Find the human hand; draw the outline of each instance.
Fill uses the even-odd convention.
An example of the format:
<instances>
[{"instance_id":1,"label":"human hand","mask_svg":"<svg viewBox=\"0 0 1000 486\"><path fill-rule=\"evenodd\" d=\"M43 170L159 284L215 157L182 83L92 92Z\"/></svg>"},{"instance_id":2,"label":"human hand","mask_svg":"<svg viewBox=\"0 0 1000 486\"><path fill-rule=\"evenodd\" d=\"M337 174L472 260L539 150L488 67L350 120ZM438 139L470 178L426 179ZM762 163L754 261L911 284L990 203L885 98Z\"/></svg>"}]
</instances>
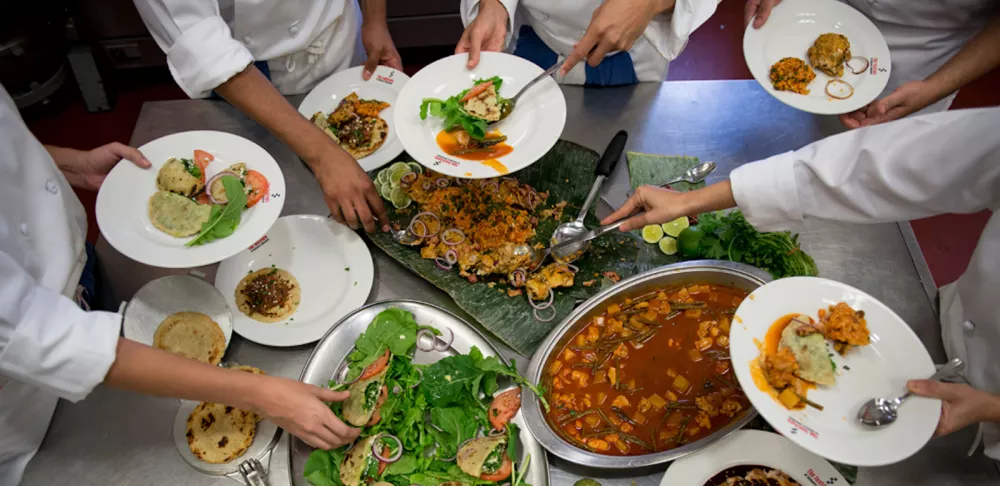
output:
<instances>
[{"instance_id":1,"label":"human hand","mask_svg":"<svg viewBox=\"0 0 1000 486\"><path fill-rule=\"evenodd\" d=\"M141 152L134 148L117 142L113 142L88 151L57 147L47 147L57 165L66 177L71 186L86 190L97 191L112 168L122 159L126 159L143 169L151 168L151 164Z\"/></svg>"},{"instance_id":2,"label":"human hand","mask_svg":"<svg viewBox=\"0 0 1000 486\"><path fill-rule=\"evenodd\" d=\"M314 447L330 450L351 442L359 435L360 429L348 426L333 413L325 402L339 402L347 399L350 393L346 391L338 392L285 378L266 376L261 376L265 383L258 387L259 393L254 405L255 412L273 422L283 429Z\"/></svg>"},{"instance_id":3,"label":"human hand","mask_svg":"<svg viewBox=\"0 0 1000 486\"><path fill-rule=\"evenodd\" d=\"M687 194L655 186L645 185L638 188L632 196L616 211L601 221L601 225L606 225L639 211L646 211L626 220L620 227L620 231L629 231L642 228L647 225L665 223L687 214L685 211Z\"/></svg>"},{"instance_id":4,"label":"human hand","mask_svg":"<svg viewBox=\"0 0 1000 486\"><path fill-rule=\"evenodd\" d=\"M900 86L887 97L875 101L860 109L850 113L840 115L839 119L844 126L851 129L883 123L898 119L920 110L940 99L930 84L926 80L908 82Z\"/></svg>"},{"instance_id":5,"label":"human hand","mask_svg":"<svg viewBox=\"0 0 1000 486\"><path fill-rule=\"evenodd\" d=\"M469 52L469 56L467 64L467 68L471 69L478 65L481 51L492 51L497 52L503 49L506 37L509 15L504 6L497 0L480 0L478 14L465 30L455 50L456 54Z\"/></svg>"},{"instance_id":6,"label":"human hand","mask_svg":"<svg viewBox=\"0 0 1000 486\"><path fill-rule=\"evenodd\" d=\"M325 200L331 211L331 215L335 220L357 230L360 222L369 234L377 231L376 218L381 226L382 231L389 231L388 217L381 199L372 181L351 156L341 148L335 146L334 150L326 150L322 159L318 163L310 164L323 191Z\"/></svg>"},{"instance_id":7,"label":"human hand","mask_svg":"<svg viewBox=\"0 0 1000 486\"><path fill-rule=\"evenodd\" d=\"M745 28L750 25L753 18L753 27L757 29L761 28L766 22L773 8L781 2L781 0L747 0L744 11L744 24ZM754 19L755 14L756 18Z\"/></svg>"},{"instance_id":8,"label":"human hand","mask_svg":"<svg viewBox=\"0 0 1000 486\"><path fill-rule=\"evenodd\" d=\"M379 63L401 71L403 67L400 55L394 45L386 23L384 20L364 21L362 27L362 42L367 54L367 58L363 71L363 79L369 81Z\"/></svg>"},{"instance_id":9,"label":"human hand","mask_svg":"<svg viewBox=\"0 0 1000 486\"><path fill-rule=\"evenodd\" d=\"M1000 397L974 388L965 384L957 384L928 380L910 380L907 384L908 389L916 395L938 399L942 400L942 413L934 436L942 436L947 435L973 424L986 421L996 421L1000 413Z\"/></svg>"},{"instance_id":10,"label":"human hand","mask_svg":"<svg viewBox=\"0 0 1000 486\"><path fill-rule=\"evenodd\" d=\"M627 50L631 48L634 42L642 33L656 14L673 8L675 0L605 0L594 12L587 30L579 42L575 44L573 50L563 64L559 72L563 77L581 60L586 59L589 65L596 67L608 52Z\"/></svg>"}]
</instances>

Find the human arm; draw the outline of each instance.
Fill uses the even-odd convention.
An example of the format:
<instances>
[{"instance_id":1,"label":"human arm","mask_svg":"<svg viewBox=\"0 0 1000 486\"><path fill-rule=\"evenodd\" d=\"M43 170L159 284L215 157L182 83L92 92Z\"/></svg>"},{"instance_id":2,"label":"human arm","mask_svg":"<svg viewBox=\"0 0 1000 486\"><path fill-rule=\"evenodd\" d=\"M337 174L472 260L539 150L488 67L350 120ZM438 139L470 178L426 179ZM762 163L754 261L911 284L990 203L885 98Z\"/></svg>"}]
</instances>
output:
<instances>
[{"instance_id":1,"label":"human arm","mask_svg":"<svg viewBox=\"0 0 1000 486\"><path fill-rule=\"evenodd\" d=\"M959 384L947 383L929 380L912 380L907 383L908 389L916 395L938 399L942 400L942 413L934 436L944 436L963 429L969 425L985 422L1000 423L1000 396L979 390L965 384Z\"/></svg>"},{"instance_id":2,"label":"human arm","mask_svg":"<svg viewBox=\"0 0 1000 486\"><path fill-rule=\"evenodd\" d=\"M368 55L363 72L363 77L366 81L372 76L378 64L383 64L398 70L403 69L400 55L395 47L388 29L386 14L386 0L361 0L361 6L363 11L362 42Z\"/></svg>"},{"instance_id":3,"label":"human arm","mask_svg":"<svg viewBox=\"0 0 1000 486\"><path fill-rule=\"evenodd\" d=\"M883 99L877 100L854 112L840 115L840 121L846 128L855 128L877 124L902 118L920 110L946 97L1000 66L1000 15L998 15L962 47L957 53L936 71L923 80L917 80L904 83Z\"/></svg>"},{"instance_id":4,"label":"human arm","mask_svg":"<svg viewBox=\"0 0 1000 486\"><path fill-rule=\"evenodd\" d=\"M576 43L560 69L560 75L566 76L578 62L585 59L590 66L596 67L609 52L629 50L635 41L645 30L654 17L659 14L670 12L674 9L676 0L605 0L593 13L589 26L580 41Z\"/></svg>"},{"instance_id":5,"label":"human arm","mask_svg":"<svg viewBox=\"0 0 1000 486\"><path fill-rule=\"evenodd\" d=\"M694 215L707 210L725 208L735 202L751 224L761 231L787 230L807 218L814 218L862 223L908 220L943 213L967 213L1000 206L1000 141L993 134L1000 121L1000 108L939 113L838 134L802 148L740 167L731 173L730 181L687 193L645 190L639 191L618 211L604 221L609 222L642 208L657 216L623 226L633 230L639 222L666 222L682 215Z\"/></svg>"},{"instance_id":6,"label":"human arm","mask_svg":"<svg viewBox=\"0 0 1000 486\"><path fill-rule=\"evenodd\" d=\"M471 69L478 65L481 51L501 51L509 40L513 24L514 13L519 0L461 0L461 15L466 28L455 49L455 54L469 52L467 67Z\"/></svg>"},{"instance_id":7,"label":"human arm","mask_svg":"<svg viewBox=\"0 0 1000 486\"><path fill-rule=\"evenodd\" d=\"M129 160L139 167L146 169L151 167L150 163L141 152L134 148L117 142L113 142L88 151L69 148L46 145L45 148L72 187L93 191L98 190L109 172L120 160L125 159Z\"/></svg>"}]
</instances>

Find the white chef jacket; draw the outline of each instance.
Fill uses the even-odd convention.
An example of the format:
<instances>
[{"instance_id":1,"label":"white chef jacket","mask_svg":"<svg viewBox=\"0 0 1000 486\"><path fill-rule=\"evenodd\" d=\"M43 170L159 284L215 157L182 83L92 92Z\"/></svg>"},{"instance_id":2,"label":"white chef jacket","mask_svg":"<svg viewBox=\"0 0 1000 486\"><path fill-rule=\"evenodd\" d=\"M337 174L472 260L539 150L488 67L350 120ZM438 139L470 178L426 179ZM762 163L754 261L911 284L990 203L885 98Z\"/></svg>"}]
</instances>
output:
<instances>
[{"instance_id":1,"label":"white chef jacket","mask_svg":"<svg viewBox=\"0 0 1000 486\"><path fill-rule=\"evenodd\" d=\"M334 72L365 62L365 51L360 41L361 11L356 0L134 0L141 17L159 46L166 54L170 71L178 85L192 98L205 98L214 89L255 61L267 61L273 84L285 95L304 93Z\"/></svg>"},{"instance_id":2,"label":"white chef jacket","mask_svg":"<svg viewBox=\"0 0 1000 486\"><path fill-rule=\"evenodd\" d=\"M732 191L739 206L750 223L762 231L788 230L808 217L859 223L886 222L921 218L943 213L971 213L986 209L994 210L964 275L940 291L942 336L947 355L967 362L965 377L977 389L1000 394L1000 314L996 306L1000 291L1000 184L1000 138L996 137L1000 121L1000 108L945 112L915 117L835 135L805 147L737 168L731 175ZM988 457L1000 460L1000 425L987 423L982 429Z\"/></svg>"},{"instance_id":3,"label":"white chef jacket","mask_svg":"<svg viewBox=\"0 0 1000 486\"><path fill-rule=\"evenodd\" d=\"M82 399L103 380L114 359L120 328L120 316L105 312L85 312L69 297L74 293L86 262L85 239L87 224L85 211L65 178L44 148L27 129L7 92L0 86L0 485L17 485L25 467L40 445L59 397L75 401Z\"/></svg>"},{"instance_id":4,"label":"white chef jacket","mask_svg":"<svg viewBox=\"0 0 1000 486\"><path fill-rule=\"evenodd\" d=\"M678 57L686 45L691 33L705 22L715 11L720 0L677 0L673 13L656 15L628 52L632 59L637 77L640 82L660 82L666 80L669 62ZM516 44L516 37L521 25L529 25L549 48L565 59L572 51L574 46L584 35L591 21L593 13L601 4L602 0L500 0L508 13L508 33L506 41L506 50L512 53ZM584 84L586 80L585 63L583 59L564 78L556 75L557 82L567 84ZM461 0L461 14L466 27L479 13L479 0Z\"/></svg>"},{"instance_id":5,"label":"white chef jacket","mask_svg":"<svg viewBox=\"0 0 1000 486\"><path fill-rule=\"evenodd\" d=\"M887 96L904 83L925 79L936 71L951 58L998 13L1000 1L994 0L842 0L868 17L883 34L891 53L891 71L888 83L878 99ZM957 93L952 93L941 100L915 113L922 114L945 111L951 104Z\"/></svg>"}]
</instances>

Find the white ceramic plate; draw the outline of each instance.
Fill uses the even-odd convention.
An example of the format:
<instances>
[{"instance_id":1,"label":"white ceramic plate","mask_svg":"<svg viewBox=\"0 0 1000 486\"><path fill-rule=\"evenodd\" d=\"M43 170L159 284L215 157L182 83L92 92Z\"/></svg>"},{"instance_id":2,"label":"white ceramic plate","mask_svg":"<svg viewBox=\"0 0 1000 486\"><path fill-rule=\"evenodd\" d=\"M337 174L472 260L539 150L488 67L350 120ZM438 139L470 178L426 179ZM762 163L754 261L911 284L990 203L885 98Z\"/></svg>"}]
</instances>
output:
<instances>
[{"instance_id":1,"label":"white ceramic plate","mask_svg":"<svg viewBox=\"0 0 1000 486\"><path fill-rule=\"evenodd\" d=\"M374 271L370 253L362 239L351 229L327 218L310 215L281 217L266 235L252 247L221 263L214 284L222 293L233 312L235 332L245 338L261 344L273 346L295 346L317 341L341 318L364 304L368 297L373 283ZM249 318L239 310L235 300L235 288L248 273L273 266L290 272L298 281L301 288L301 300L294 314L287 320L276 323L264 323Z\"/></svg>"},{"instance_id":2,"label":"white ceramic plate","mask_svg":"<svg viewBox=\"0 0 1000 486\"><path fill-rule=\"evenodd\" d=\"M152 162L153 168L141 169L127 161L119 162L109 174L100 189L96 203L96 216L102 235L117 250L131 259L147 265L166 268L188 268L217 263L250 246L270 228L282 210L285 191L285 182L278 164L263 148L244 138L228 133L212 131L190 131L164 136L138 148ZM245 162L248 168L262 173L269 180L269 192L258 204L242 213L240 225L231 236L191 248L184 245L195 237L177 238L162 232L153 226L148 214L148 199L157 191L156 179L159 168L171 157L192 158L195 148L210 152L215 158L206 171L206 180L234 163Z\"/></svg>"},{"instance_id":3,"label":"white ceramic plate","mask_svg":"<svg viewBox=\"0 0 1000 486\"><path fill-rule=\"evenodd\" d=\"M730 348L733 365L740 383L753 405L774 429L811 452L840 463L862 466L876 466L898 462L914 454L928 442L937 425L941 409L940 400L912 397L902 406L897 423L875 430L867 429L855 420L859 408L872 397L894 397L904 392L907 379L927 378L935 372L935 366L921 341L898 315L868 294L844 284L826 279L809 277L794 277L773 281L753 291L737 309L730 332ZM824 406L822 411L808 407L790 412L767 393L756 386L750 372L750 362L759 359L760 353L755 342L764 343L767 330L776 320L788 314L805 314L817 319L817 310L843 301L855 309L864 311L871 336L871 344L853 349L843 357L829 348L837 368L836 384L831 387L821 386L809 392L809 399Z\"/></svg>"},{"instance_id":4,"label":"white ceramic plate","mask_svg":"<svg viewBox=\"0 0 1000 486\"><path fill-rule=\"evenodd\" d=\"M328 115L335 109L343 98L355 91L361 99L373 99L390 103L390 106L380 113L380 117L386 120L389 126L387 138L381 147L373 153L357 161L365 171L371 171L380 167L391 161L403 151L403 146L399 139L394 126L394 112L398 94L410 78L404 73L386 66L378 66L372 77L366 82L362 77L363 66L357 66L334 74L320 83L311 90L299 105L299 112L308 119L317 112L321 111Z\"/></svg>"},{"instance_id":5,"label":"white ceramic plate","mask_svg":"<svg viewBox=\"0 0 1000 486\"><path fill-rule=\"evenodd\" d=\"M871 21L851 7L835 0L785 0L774 7L765 25L758 30L749 25L745 32L743 45L745 60L753 76L766 91L785 104L807 112L819 114L840 114L855 111L876 99L886 86L891 70L890 53L884 37ZM868 70L856 76L846 67L843 79L854 87L854 93L849 99L841 100L828 96L825 91L829 76L815 69L816 77L809 85L810 93L806 95L775 90L769 78L770 67L784 57L796 57L808 63L807 50L822 33L841 33L849 39L852 55L869 58Z\"/></svg>"},{"instance_id":6,"label":"white ceramic plate","mask_svg":"<svg viewBox=\"0 0 1000 486\"><path fill-rule=\"evenodd\" d=\"M208 316L223 330L227 349L230 342L233 329L232 313L223 296L217 289L203 279L187 275L170 275L149 282L139 289L125 307L122 321L124 337L152 347L157 328L169 315L180 312L199 312Z\"/></svg>"},{"instance_id":7,"label":"white ceramic plate","mask_svg":"<svg viewBox=\"0 0 1000 486\"><path fill-rule=\"evenodd\" d=\"M778 434L756 430L741 430L707 448L674 461L661 480L660 486L704 486L708 480L727 469L738 466L758 465L780 470L802 485L833 486L845 486L849 484L835 468L823 459L805 450Z\"/></svg>"},{"instance_id":8,"label":"white ceramic plate","mask_svg":"<svg viewBox=\"0 0 1000 486\"><path fill-rule=\"evenodd\" d=\"M414 75L399 94L395 114L397 132L408 154L421 164L439 173L460 178L487 178L518 171L534 163L551 149L561 135L566 119L565 99L557 83L551 78L540 81L519 99L515 110L496 127L509 138L505 141L515 149L511 153L496 159L501 166L492 167L478 161L463 160L446 154L436 143L435 137L443 128L442 119L430 116L421 121L418 110L424 98L446 99L471 87L476 79L500 76L503 80L500 90L501 97L512 97L527 83L544 71L538 66L522 58L503 53L483 52L478 66L472 70L467 69L468 54L456 54L432 63Z\"/></svg>"}]
</instances>

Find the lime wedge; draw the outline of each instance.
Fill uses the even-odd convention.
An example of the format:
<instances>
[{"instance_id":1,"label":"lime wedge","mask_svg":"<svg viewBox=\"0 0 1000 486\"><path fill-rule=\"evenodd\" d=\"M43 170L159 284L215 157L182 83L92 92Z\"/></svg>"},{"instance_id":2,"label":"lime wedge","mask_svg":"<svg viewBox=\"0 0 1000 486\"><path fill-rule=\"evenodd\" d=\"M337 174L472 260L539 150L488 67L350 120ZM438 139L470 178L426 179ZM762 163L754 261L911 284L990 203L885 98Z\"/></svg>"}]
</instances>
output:
<instances>
[{"instance_id":1,"label":"lime wedge","mask_svg":"<svg viewBox=\"0 0 1000 486\"><path fill-rule=\"evenodd\" d=\"M423 173L423 168L419 163L415 162L408 162L407 164L411 170L419 175Z\"/></svg>"},{"instance_id":2,"label":"lime wedge","mask_svg":"<svg viewBox=\"0 0 1000 486\"><path fill-rule=\"evenodd\" d=\"M673 255L677 253L678 249L678 245L677 240L673 237L663 237L658 243L658 246L661 252L667 255Z\"/></svg>"},{"instance_id":3,"label":"lime wedge","mask_svg":"<svg viewBox=\"0 0 1000 486\"><path fill-rule=\"evenodd\" d=\"M381 171L377 174L376 180L380 183L384 183L388 181L389 173L389 171L390 170L386 169Z\"/></svg>"},{"instance_id":4,"label":"lime wedge","mask_svg":"<svg viewBox=\"0 0 1000 486\"><path fill-rule=\"evenodd\" d=\"M407 207L411 204L412 201L402 189L397 187L390 190L389 199L392 203L395 208L400 209Z\"/></svg>"},{"instance_id":5,"label":"lime wedge","mask_svg":"<svg viewBox=\"0 0 1000 486\"><path fill-rule=\"evenodd\" d=\"M405 166L401 169L397 169L392 171L389 176L388 181L392 186L394 188L398 188L400 183L401 177L410 171L409 166Z\"/></svg>"},{"instance_id":6,"label":"lime wedge","mask_svg":"<svg viewBox=\"0 0 1000 486\"><path fill-rule=\"evenodd\" d=\"M409 166L406 162L396 162L389 166L387 170L391 173L397 170L403 169L407 170L411 170Z\"/></svg>"},{"instance_id":7,"label":"lime wedge","mask_svg":"<svg viewBox=\"0 0 1000 486\"><path fill-rule=\"evenodd\" d=\"M381 197L387 200L389 199L389 196L392 189L389 183L385 182L386 183L376 183L377 191Z\"/></svg>"},{"instance_id":8,"label":"lime wedge","mask_svg":"<svg viewBox=\"0 0 1000 486\"><path fill-rule=\"evenodd\" d=\"M687 216L683 216L669 222L661 224L661 228L666 235L676 238L683 230L689 227L689 222Z\"/></svg>"},{"instance_id":9,"label":"lime wedge","mask_svg":"<svg viewBox=\"0 0 1000 486\"><path fill-rule=\"evenodd\" d=\"M664 234L662 228L658 225L646 225L642 230L642 237L646 242L651 244L659 242L663 238Z\"/></svg>"}]
</instances>

